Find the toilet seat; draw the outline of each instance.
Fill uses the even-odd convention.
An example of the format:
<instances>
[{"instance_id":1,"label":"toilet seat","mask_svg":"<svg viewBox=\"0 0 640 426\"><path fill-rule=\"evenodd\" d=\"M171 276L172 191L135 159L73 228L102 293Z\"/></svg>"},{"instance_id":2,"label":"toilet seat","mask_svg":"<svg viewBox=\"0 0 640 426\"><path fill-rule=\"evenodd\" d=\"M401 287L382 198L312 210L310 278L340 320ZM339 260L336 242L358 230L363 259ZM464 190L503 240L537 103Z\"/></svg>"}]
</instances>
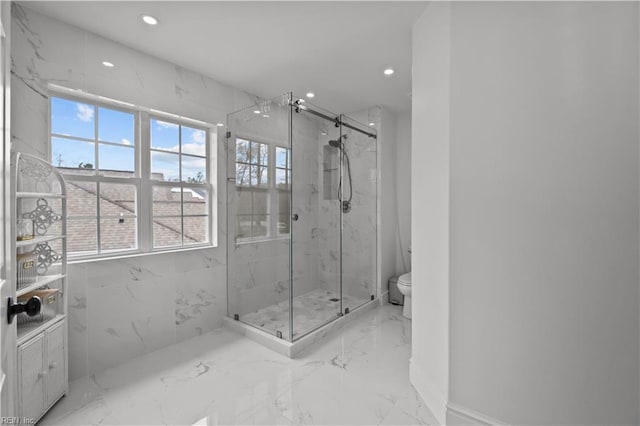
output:
<instances>
[{"instance_id":1,"label":"toilet seat","mask_svg":"<svg viewBox=\"0 0 640 426\"><path fill-rule=\"evenodd\" d=\"M411 272L399 276L397 285L408 286L410 287L412 285L412 281Z\"/></svg>"}]
</instances>

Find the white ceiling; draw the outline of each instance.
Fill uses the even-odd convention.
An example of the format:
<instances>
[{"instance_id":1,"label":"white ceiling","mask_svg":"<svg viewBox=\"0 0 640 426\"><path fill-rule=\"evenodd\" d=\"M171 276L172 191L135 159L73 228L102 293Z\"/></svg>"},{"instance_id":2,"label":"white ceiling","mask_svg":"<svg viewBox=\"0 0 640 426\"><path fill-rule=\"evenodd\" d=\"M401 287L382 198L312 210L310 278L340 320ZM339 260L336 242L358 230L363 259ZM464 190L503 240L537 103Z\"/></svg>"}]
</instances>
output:
<instances>
[{"instance_id":1,"label":"white ceiling","mask_svg":"<svg viewBox=\"0 0 640 426\"><path fill-rule=\"evenodd\" d=\"M124 2L104 1L43 1L22 3L42 13L209 76L217 80L263 97L273 97L290 90L300 96L309 91L317 93L313 103L339 113L355 111L374 105L386 105L397 111L410 109L411 73L411 27L426 5L422 2L321 2L163 1ZM141 23L140 16L143 12L159 18L159 25L151 27ZM391 77L385 77L382 72L389 65L397 72Z\"/></svg>"}]
</instances>

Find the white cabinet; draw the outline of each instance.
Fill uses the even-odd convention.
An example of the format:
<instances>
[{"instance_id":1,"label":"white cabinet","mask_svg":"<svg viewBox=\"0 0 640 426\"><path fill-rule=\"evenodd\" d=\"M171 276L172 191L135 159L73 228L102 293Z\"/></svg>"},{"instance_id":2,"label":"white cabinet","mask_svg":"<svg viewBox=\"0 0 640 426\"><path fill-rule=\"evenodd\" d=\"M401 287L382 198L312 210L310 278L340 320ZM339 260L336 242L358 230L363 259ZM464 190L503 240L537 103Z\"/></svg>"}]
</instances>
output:
<instances>
[{"instance_id":1,"label":"white cabinet","mask_svg":"<svg viewBox=\"0 0 640 426\"><path fill-rule=\"evenodd\" d=\"M35 419L39 418L44 411L45 405L45 383L43 371L44 335L40 334L18 348L19 394L19 416Z\"/></svg>"},{"instance_id":2,"label":"white cabinet","mask_svg":"<svg viewBox=\"0 0 640 426\"><path fill-rule=\"evenodd\" d=\"M19 304L33 298L41 299L41 311L30 317L24 312L16 315L18 378L18 394L16 411L19 416L39 420L51 406L67 392L68 383L67 366L67 328L66 221L66 189L64 180L58 170L45 161L29 155L15 152L12 156L14 179L12 190L17 221L12 228L12 246L16 259L16 283L15 298Z\"/></svg>"},{"instance_id":3,"label":"white cabinet","mask_svg":"<svg viewBox=\"0 0 640 426\"><path fill-rule=\"evenodd\" d=\"M44 360L45 372L47 372L46 394L46 407L50 406L65 393L67 379L65 359L66 359L65 348L64 330L65 322L61 321L45 331L45 340L46 350Z\"/></svg>"},{"instance_id":4,"label":"white cabinet","mask_svg":"<svg viewBox=\"0 0 640 426\"><path fill-rule=\"evenodd\" d=\"M66 375L65 325L64 321L59 321L18 347L19 394L18 409L19 416L37 420L65 393L67 384Z\"/></svg>"}]
</instances>

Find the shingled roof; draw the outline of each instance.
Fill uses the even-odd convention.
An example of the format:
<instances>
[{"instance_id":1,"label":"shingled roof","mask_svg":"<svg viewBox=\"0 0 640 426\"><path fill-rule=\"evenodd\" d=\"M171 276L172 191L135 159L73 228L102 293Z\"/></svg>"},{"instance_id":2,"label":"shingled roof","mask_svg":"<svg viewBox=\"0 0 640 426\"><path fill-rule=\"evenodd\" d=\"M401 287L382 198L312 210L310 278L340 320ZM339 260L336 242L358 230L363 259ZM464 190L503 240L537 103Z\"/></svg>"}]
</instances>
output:
<instances>
[{"instance_id":1,"label":"shingled roof","mask_svg":"<svg viewBox=\"0 0 640 426\"><path fill-rule=\"evenodd\" d=\"M88 252L95 252L97 245L97 213L96 202L100 201L100 239L101 251L136 248L136 219L135 184L100 182L100 194L98 198L96 183L77 180L73 180L73 175L88 175L96 172L90 169L85 170L76 168L59 168L66 175L68 216L67 232L69 253ZM207 234L208 218L201 216L181 217L181 189L179 185L173 186L158 185L153 188L153 247L173 246L180 245L182 230L184 228L184 245L206 242ZM185 215L207 215L206 191L199 189L185 188L182 195L182 203ZM105 176L118 177L134 177L131 172L102 170ZM160 173L155 173L151 176L154 180L163 181L165 177Z\"/></svg>"}]
</instances>

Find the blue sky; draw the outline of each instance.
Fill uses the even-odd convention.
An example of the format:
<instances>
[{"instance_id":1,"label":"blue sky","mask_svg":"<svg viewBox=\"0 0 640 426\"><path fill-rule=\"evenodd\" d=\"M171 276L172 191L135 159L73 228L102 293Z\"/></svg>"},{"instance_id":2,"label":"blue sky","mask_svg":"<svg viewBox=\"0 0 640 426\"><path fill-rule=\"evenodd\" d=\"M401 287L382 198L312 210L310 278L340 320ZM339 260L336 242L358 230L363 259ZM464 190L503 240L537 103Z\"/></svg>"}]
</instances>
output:
<instances>
[{"instance_id":1,"label":"blue sky","mask_svg":"<svg viewBox=\"0 0 640 426\"><path fill-rule=\"evenodd\" d=\"M51 132L59 136L52 136L52 163L57 166L68 167L78 167L81 163L93 165L105 170L133 171L135 162L135 123L134 114L74 101L51 97ZM165 180L178 180L180 163L178 153L180 145L180 134L182 137L182 166L183 180L196 176L200 171L204 176L206 169L205 159L197 156L206 156L206 132L202 130L153 119L151 123L152 173L163 173ZM95 127L96 119L98 123L97 139L102 142L109 142L116 145L98 143L99 161L95 158L95 147L96 131ZM74 138L87 139L91 141L83 141Z\"/></svg>"}]
</instances>

